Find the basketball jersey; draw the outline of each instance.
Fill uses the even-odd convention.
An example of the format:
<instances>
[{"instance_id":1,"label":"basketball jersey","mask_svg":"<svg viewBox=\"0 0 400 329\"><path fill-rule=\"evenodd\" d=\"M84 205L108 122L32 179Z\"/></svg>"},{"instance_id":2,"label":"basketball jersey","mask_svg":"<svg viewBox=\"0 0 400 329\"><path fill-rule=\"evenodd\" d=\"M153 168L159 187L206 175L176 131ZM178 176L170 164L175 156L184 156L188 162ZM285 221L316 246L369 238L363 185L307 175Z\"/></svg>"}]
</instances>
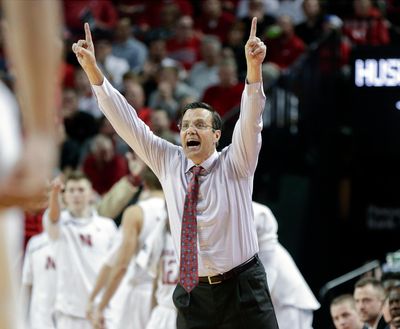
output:
<instances>
[{"instance_id":1,"label":"basketball jersey","mask_svg":"<svg viewBox=\"0 0 400 329\"><path fill-rule=\"evenodd\" d=\"M115 329L140 328L144 328L150 317L152 302L152 293L154 277L146 266L142 266L139 259L145 258L151 260L157 248L152 241L156 240L162 244L162 230L157 230L160 225L165 224L166 216L165 202L163 197L151 197L140 201L136 204L142 209L143 219L143 224L138 239L138 246L136 254L132 259L126 274L111 303L113 312L113 325L109 327ZM107 264L113 265L121 242L116 241L113 254L108 257ZM121 293L122 290L127 293ZM122 241L122 233L120 238ZM160 253L162 246L160 245Z\"/></svg>"},{"instance_id":2,"label":"basketball jersey","mask_svg":"<svg viewBox=\"0 0 400 329\"><path fill-rule=\"evenodd\" d=\"M164 198L158 197L150 197L150 198L140 201L136 204L142 209L143 215L143 225L139 235L138 244L138 250L137 255L131 265L135 268L131 272L131 278L130 282L133 286L142 282L153 282L155 276L152 276L147 266L140 265L140 259L143 257L151 257L157 247L152 241L158 239L153 234L156 228L160 225L164 224L167 216L165 206L165 202ZM161 236L161 231L159 231L159 235ZM162 247L160 245L160 253Z\"/></svg>"},{"instance_id":3,"label":"basketball jersey","mask_svg":"<svg viewBox=\"0 0 400 329\"><path fill-rule=\"evenodd\" d=\"M269 208L264 205L253 202L254 217L259 243L259 257L265 268L272 299L278 319L282 316L281 309L282 306L293 306L299 309L308 310L314 310L319 309L320 305L303 277L290 254L287 251L278 241L278 223Z\"/></svg>"},{"instance_id":4,"label":"basketball jersey","mask_svg":"<svg viewBox=\"0 0 400 329\"><path fill-rule=\"evenodd\" d=\"M52 320L52 316L56 294L56 263L54 255L53 247L50 242L46 233L42 233L32 237L28 242L25 254L22 277L22 284L28 286L32 287L29 305L29 329L54 329L54 325Z\"/></svg>"},{"instance_id":5,"label":"basketball jersey","mask_svg":"<svg viewBox=\"0 0 400 329\"><path fill-rule=\"evenodd\" d=\"M175 308L172 297L175 288L178 281L179 271L179 264L177 263L177 259L172 239L171 233L169 231L165 233L164 245L161 256L160 261L160 265L159 267L160 271L157 284L156 297L157 304L166 307Z\"/></svg>"},{"instance_id":6,"label":"basketball jersey","mask_svg":"<svg viewBox=\"0 0 400 329\"><path fill-rule=\"evenodd\" d=\"M75 218L66 210L62 210L58 223L52 223L48 216L48 210L44 215L44 226L49 235L55 242L55 254L57 261L57 291L55 309L65 314L77 317L85 318L85 312L89 296L105 258L116 234L116 226L113 220L108 218L98 216L94 211L89 218Z\"/></svg>"}]
</instances>

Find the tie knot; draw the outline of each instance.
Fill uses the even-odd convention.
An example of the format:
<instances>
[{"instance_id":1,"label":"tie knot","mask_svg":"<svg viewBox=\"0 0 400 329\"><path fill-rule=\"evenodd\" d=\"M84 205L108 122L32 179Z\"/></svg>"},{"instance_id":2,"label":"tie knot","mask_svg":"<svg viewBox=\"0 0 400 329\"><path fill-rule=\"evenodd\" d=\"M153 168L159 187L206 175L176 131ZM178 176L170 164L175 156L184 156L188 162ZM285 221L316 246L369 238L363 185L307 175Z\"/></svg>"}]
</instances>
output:
<instances>
[{"instance_id":1,"label":"tie knot","mask_svg":"<svg viewBox=\"0 0 400 329\"><path fill-rule=\"evenodd\" d=\"M193 174L193 175L197 176L202 173L203 169L203 167L201 166L193 166L190 170Z\"/></svg>"}]
</instances>

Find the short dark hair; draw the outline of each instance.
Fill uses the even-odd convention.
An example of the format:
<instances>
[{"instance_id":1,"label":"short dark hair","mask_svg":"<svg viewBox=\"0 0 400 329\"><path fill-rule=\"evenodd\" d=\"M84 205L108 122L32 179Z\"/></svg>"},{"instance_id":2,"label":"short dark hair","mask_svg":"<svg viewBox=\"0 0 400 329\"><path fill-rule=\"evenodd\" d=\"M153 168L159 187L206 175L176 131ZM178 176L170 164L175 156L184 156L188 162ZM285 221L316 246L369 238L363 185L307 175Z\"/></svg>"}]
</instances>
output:
<instances>
[{"instance_id":1,"label":"short dark hair","mask_svg":"<svg viewBox=\"0 0 400 329\"><path fill-rule=\"evenodd\" d=\"M67 183L69 181L78 181L83 179L88 181L91 186L91 182L87 175L81 171L77 170L76 170L68 173L65 178L65 183Z\"/></svg>"},{"instance_id":2,"label":"short dark hair","mask_svg":"<svg viewBox=\"0 0 400 329\"><path fill-rule=\"evenodd\" d=\"M212 115L212 126L214 130L222 130L222 120L218 112L210 105L206 103L202 102L193 102L184 106L181 112L180 118L179 122L181 122L184 115L188 110L195 109L199 108L208 110Z\"/></svg>"}]
</instances>

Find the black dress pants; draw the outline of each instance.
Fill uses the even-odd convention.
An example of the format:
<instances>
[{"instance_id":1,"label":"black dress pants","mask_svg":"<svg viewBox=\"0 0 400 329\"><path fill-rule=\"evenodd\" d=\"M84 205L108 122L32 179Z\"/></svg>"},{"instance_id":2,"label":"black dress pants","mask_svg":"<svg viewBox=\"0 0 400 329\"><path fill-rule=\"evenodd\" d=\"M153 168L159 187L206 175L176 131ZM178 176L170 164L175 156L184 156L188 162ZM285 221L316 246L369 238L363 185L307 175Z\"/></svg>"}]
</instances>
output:
<instances>
[{"instance_id":1,"label":"black dress pants","mask_svg":"<svg viewBox=\"0 0 400 329\"><path fill-rule=\"evenodd\" d=\"M253 266L229 279L217 284L201 283L188 294L179 283L173 293L173 301L178 311L177 324L177 329L279 329L271 300L264 268L257 256L257 261Z\"/></svg>"}]
</instances>

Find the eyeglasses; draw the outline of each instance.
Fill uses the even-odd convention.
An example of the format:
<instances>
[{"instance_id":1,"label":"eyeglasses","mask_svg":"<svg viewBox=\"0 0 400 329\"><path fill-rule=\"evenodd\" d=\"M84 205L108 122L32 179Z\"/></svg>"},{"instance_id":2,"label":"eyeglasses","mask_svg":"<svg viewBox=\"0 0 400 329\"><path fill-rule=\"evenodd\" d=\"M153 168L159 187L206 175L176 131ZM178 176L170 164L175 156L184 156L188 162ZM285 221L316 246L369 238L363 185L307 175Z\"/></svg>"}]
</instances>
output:
<instances>
[{"instance_id":1,"label":"eyeglasses","mask_svg":"<svg viewBox=\"0 0 400 329\"><path fill-rule=\"evenodd\" d=\"M205 122L201 122L202 121L198 122L190 123L186 122L180 123L178 125L179 130L182 131L186 131L191 126L192 126L197 130L205 130L208 128L210 128L214 130L213 126L209 125L208 126Z\"/></svg>"}]
</instances>

